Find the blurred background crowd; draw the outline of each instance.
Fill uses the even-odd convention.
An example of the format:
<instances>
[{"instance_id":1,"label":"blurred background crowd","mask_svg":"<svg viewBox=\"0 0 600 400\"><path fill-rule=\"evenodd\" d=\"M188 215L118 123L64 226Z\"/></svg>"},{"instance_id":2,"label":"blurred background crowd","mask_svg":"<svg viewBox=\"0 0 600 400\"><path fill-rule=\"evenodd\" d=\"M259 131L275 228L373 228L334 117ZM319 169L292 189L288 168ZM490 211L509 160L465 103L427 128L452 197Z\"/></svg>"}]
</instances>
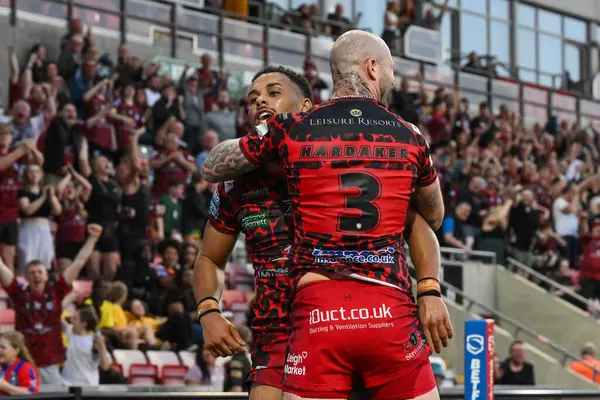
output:
<instances>
[{"instance_id":1,"label":"blurred background crowd","mask_svg":"<svg viewBox=\"0 0 600 400\"><path fill-rule=\"evenodd\" d=\"M42 44L27 49L10 47L5 51L10 68L9 94L0 131L0 258L22 283L34 278L26 266L37 259L49 272L48 288L55 284L77 259L88 235L88 224L99 224L103 230L81 273L75 279L75 294L61 297L62 320L73 324L72 333L82 322L95 331L93 348L103 354L99 375L83 378L64 367L62 382L91 384L124 382L124 364L136 361L117 359L119 349L178 352L189 361L184 372L162 377L165 383L203 385L209 390L242 390L241 375L246 366L231 360L215 361L203 348L201 327L195 320L196 305L191 288L193 263L201 248L209 201L216 186L204 181L199 171L210 150L222 140L240 137L252 131L245 97L234 98L228 89L228 72L217 69L210 54L200 56L200 69L186 67L177 82L162 73L159 65L137 57L124 42L115 60L95 43L93 30L74 19L60 41L60 54L50 55ZM462 250L458 260L477 250L493 252L501 266L509 256L590 299L600 299L600 215L599 134L591 123L585 126L553 118L530 125L505 104L495 114L487 103L472 104L458 92L439 88L433 92L400 77L388 103L391 110L419 127L431 145L433 160L443 185L447 215L438 234L441 245ZM223 304L228 316L246 335L252 318L247 308L253 298L253 278L241 237L232 259L234 265L227 275ZM382 36L394 52L401 52L403 32L412 24L438 30L448 2L439 11L421 12L420 2L410 0L388 3ZM324 21L317 5L303 5L280 21L292 30L336 37L354 26L338 3ZM328 99L330 89L309 58L303 63L304 74L314 89L315 104ZM484 74L495 74L496 60L483 64L473 52L463 69ZM524 363L522 343L514 342L506 363ZM525 380L496 374L499 381L533 384L533 368ZM72 334L65 341L67 358L76 351ZM48 366L43 353L31 352L39 368ZM448 282L461 281L462 269L444 277ZM440 376L449 376L443 363L433 363ZM77 304L89 304L95 313L79 310ZM148 384L147 375L140 373L139 384ZM577 305L594 309L598 301ZM16 314L17 325L28 315ZM528 277L543 285L535 276Z\"/></svg>"}]
</instances>

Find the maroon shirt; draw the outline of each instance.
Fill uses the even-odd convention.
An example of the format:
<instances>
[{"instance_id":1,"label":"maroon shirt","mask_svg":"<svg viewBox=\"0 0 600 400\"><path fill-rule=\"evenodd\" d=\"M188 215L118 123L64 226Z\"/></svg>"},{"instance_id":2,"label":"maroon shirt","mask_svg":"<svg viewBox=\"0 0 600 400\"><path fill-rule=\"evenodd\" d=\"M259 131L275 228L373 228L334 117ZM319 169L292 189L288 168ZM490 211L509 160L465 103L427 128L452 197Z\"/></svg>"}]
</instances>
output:
<instances>
[{"instance_id":1,"label":"maroon shirt","mask_svg":"<svg viewBox=\"0 0 600 400\"><path fill-rule=\"evenodd\" d=\"M115 102L115 107L118 114L129 117L135 121L135 125L131 127L120 123L116 123L117 143L119 149L125 149L129 147L130 139L134 132L145 124L144 114L142 108L136 104L126 104L121 98Z\"/></svg>"},{"instance_id":2,"label":"maroon shirt","mask_svg":"<svg viewBox=\"0 0 600 400\"><path fill-rule=\"evenodd\" d=\"M396 287L410 293L410 282L407 262L402 248L404 226L411 196L419 186L427 186L435 182L437 175L432 163L427 142L417 128L389 111L379 101L363 98L341 98L328 101L303 114L284 114L273 117L269 122L258 127L264 134L240 138L241 149L251 162L264 165L273 162L280 164L286 173L294 220L294 243L290 252L290 274L293 279L306 272L317 270L371 279Z\"/></svg>"},{"instance_id":3,"label":"maroon shirt","mask_svg":"<svg viewBox=\"0 0 600 400\"><path fill-rule=\"evenodd\" d=\"M56 243L84 243L86 238L87 213L83 202L79 200L73 201L64 201L62 205L62 212L57 221L58 226L56 234Z\"/></svg>"},{"instance_id":4,"label":"maroon shirt","mask_svg":"<svg viewBox=\"0 0 600 400\"><path fill-rule=\"evenodd\" d=\"M104 149L111 149L112 145L112 139L114 128L110 122L106 121L98 120L95 124L91 125L86 121L84 128L84 133L89 142L95 144L100 147Z\"/></svg>"},{"instance_id":5,"label":"maroon shirt","mask_svg":"<svg viewBox=\"0 0 600 400\"><path fill-rule=\"evenodd\" d=\"M600 237L587 236L581 239L581 243L583 248L581 261L579 265L580 273L580 279L587 279L600 280Z\"/></svg>"},{"instance_id":6,"label":"maroon shirt","mask_svg":"<svg viewBox=\"0 0 600 400\"><path fill-rule=\"evenodd\" d=\"M189 172L176 162L172 161L167 163L160 168L155 170L155 176L152 194L155 199L159 196L168 192L171 180L177 180L185 183L189 177ZM174 150L160 149L153 154L152 158L153 160L166 158L171 154L176 152L179 150ZM182 151L185 159L190 162L194 162L196 160L186 151Z\"/></svg>"},{"instance_id":7,"label":"maroon shirt","mask_svg":"<svg viewBox=\"0 0 600 400\"><path fill-rule=\"evenodd\" d=\"M19 162L15 162L5 170L0 172L0 223L7 223L16 222L19 216L18 193L21 187L20 174L19 175L20 167ZM5 155L0 155L0 158L7 156ZM20 159L23 160L24 156Z\"/></svg>"},{"instance_id":8,"label":"maroon shirt","mask_svg":"<svg viewBox=\"0 0 600 400\"><path fill-rule=\"evenodd\" d=\"M61 313L62 311L61 304L64 298L71 290L71 287L60 274L57 283L47 283L45 290L42 294L32 293L30 289L21 283L15 277L6 290L12 301L16 314L15 329L23 334L25 338L25 343L30 352L37 367L44 367L59 364L65 361L65 350L62 339Z\"/></svg>"}]
</instances>

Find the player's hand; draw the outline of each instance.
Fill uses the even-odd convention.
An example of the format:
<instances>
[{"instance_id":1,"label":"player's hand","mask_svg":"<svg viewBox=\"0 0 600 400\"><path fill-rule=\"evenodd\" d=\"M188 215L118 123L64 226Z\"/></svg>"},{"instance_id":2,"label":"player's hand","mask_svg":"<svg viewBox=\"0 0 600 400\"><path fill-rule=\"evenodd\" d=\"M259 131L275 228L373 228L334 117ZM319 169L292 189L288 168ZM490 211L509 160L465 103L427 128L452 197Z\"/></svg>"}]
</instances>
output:
<instances>
[{"instance_id":1,"label":"player's hand","mask_svg":"<svg viewBox=\"0 0 600 400\"><path fill-rule=\"evenodd\" d=\"M439 354L443 348L447 347L449 339L453 338L453 331L448 311L443 301L440 297L430 296L426 296L418 299L418 306L419 316L427 342Z\"/></svg>"},{"instance_id":2,"label":"player's hand","mask_svg":"<svg viewBox=\"0 0 600 400\"><path fill-rule=\"evenodd\" d=\"M89 224L87 227L88 234L92 237L97 238L99 238L101 235L103 230L102 226L101 226L97 224Z\"/></svg>"},{"instance_id":3,"label":"player's hand","mask_svg":"<svg viewBox=\"0 0 600 400\"><path fill-rule=\"evenodd\" d=\"M235 353L242 353L245 351L244 347L246 344L239 333L236 327L219 313L212 313L204 315L200 321L202 326L205 344L212 355L216 357L224 357L233 355Z\"/></svg>"}]
</instances>

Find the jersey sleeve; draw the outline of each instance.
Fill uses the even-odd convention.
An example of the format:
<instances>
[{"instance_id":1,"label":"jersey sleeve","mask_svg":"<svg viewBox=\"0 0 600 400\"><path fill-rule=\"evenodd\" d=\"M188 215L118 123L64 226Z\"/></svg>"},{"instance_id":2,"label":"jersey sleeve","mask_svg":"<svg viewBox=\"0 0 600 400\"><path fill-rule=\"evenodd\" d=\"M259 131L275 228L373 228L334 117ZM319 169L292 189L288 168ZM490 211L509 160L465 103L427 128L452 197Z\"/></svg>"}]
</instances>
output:
<instances>
[{"instance_id":1,"label":"jersey sleeve","mask_svg":"<svg viewBox=\"0 0 600 400\"><path fill-rule=\"evenodd\" d=\"M262 123L255 128L255 133L244 137L240 139L240 148L248 160L257 165L263 165L273 161L279 161L280 151L290 128L295 120L294 114L281 114L273 117L268 121Z\"/></svg>"},{"instance_id":2,"label":"jersey sleeve","mask_svg":"<svg viewBox=\"0 0 600 400\"><path fill-rule=\"evenodd\" d=\"M220 232L228 235L236 234L240 231L240 227L237 222L235 216L235 203L230 192L234 182L228 181L219 184L212 197L209 208L209 220L211 225Z\"/></svg>"},{"instance_id":3,"label":"jersey sleeve","mask_svg":"<svg viewBox=\"0 0 600 400\"><path fill-rule=\"evenodd\" d=\"M26 363L19 369L18 375L19 385L17 386L27 388L31 394L38 394L39 390L39 379L38 374L34 366L28 362L24 362Z\"/></svg>"},{"instance_id":4,"label":"jersey sleeve","mask_svg":"<svg viewBox=\"0 0 600 400\"><path fill-rule=\"evenodd\" d=\"M70 284L66 282L62 274L60 274L52 289L53 290L56 301L57 301L59 305L63 300L65 296L71 292L72 288Z\"/></svg>"},{"instance_id":5,"label":"jersey sleeve","mask_svg":"<svg viewBox=\"0 0 600 400\"><path fill-rule=\"evenodd\" d=\"M16 276L15 276L10 284L5 288L7 293L13 302L19 302L19 300L23 295L26 285L22 282L18 280Z\"/></svg>"},{"instance_id":6,"label":"jersey sleeve","mask_svg":"<svg viewBox=\"0 0 600 400\"><path fill-rule=\"evenodd\" d=\"M437 173L431 157L429 145L423 135L415 125L411 124L417 138L418 154L418 186L423 187L428 186L436 181L437 177Z\"/></svg>"}]
</instances>

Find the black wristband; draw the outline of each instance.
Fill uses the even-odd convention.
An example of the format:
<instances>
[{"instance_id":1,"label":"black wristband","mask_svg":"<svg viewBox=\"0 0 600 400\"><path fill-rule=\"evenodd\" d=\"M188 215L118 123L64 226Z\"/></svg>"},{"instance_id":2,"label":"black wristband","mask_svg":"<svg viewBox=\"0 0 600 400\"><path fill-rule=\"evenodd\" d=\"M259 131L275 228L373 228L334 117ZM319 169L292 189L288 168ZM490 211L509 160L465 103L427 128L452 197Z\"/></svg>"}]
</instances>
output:
<instances>
[{"instance_id":1,"label":"black wristband","mask_svg":"<svg viewBox=\"0 0 600 400\"><path fill-rule=\"evenodd\" d=\"M420 279L417 282L417 284L421 283L423 281L429 280L433 280L437 282L439 285L440 281L437 278L433 277L424 277Z\"/></svg>"},{"instance_id":2,"label":"black wristband","mask_svg":"<svg viewBox=\"0 0 600 400\"><path fill-rule=\"evenodd\" d=\"M202 299L197 303L197 307L202 303L205 301L209 300L213 300L214 301L218 304L219 304L219 300L216 298L211 296L207 296Z\"/></svg>"},{"instance_id":3,"label":"black wristband","mask_svg":"<svg viewBox=\"0 0 600 400\"><path fill-rule=\"evenodd\" d=\"M428 290L417 294L417 300L418 300L423 297L432 296L437 297L441 297L441 295L440 291L436 290Z\"/></svg>"},{"instance_id":4,"label":"black wristband","mask_svg":"<svg viewBox=\"0 0 600 400\"><path fill-rule=\"evenodd\" d=\"M217 313L221 314L221 310L217 309L210 309L198 315L197 319L200 323L201 318L206 315L208 314L217 312Z\"/></svg>"}]
</instances>

